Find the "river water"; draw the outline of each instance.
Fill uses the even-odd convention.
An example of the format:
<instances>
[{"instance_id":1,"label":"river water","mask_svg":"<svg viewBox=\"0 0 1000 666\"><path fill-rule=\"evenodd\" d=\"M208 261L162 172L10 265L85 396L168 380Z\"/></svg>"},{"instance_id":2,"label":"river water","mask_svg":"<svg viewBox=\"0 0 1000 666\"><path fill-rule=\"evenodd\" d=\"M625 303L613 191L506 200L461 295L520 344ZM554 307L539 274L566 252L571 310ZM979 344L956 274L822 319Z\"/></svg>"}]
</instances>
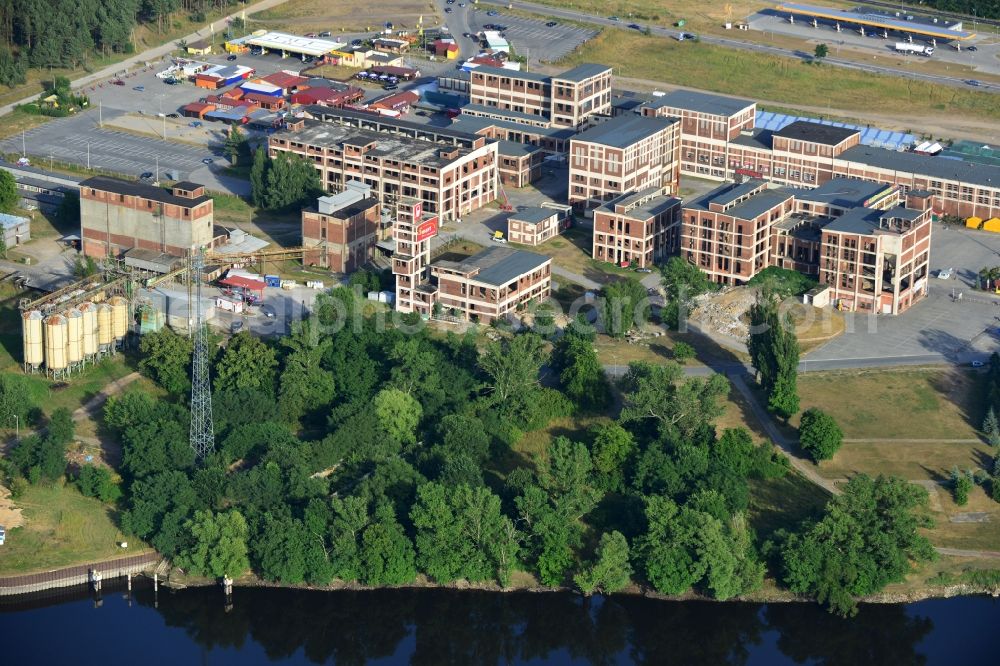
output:
<instances>
[{"instance_id":1,"label":"river water","mask_svg":"<svg viewBox=\"0 0 1000 666\"><path fill-rule=\"evenodd\" d=\"M201 664L316 663L438 666L448 664L788 664L799 663L837 665L980 664L996 663L1000 601L984 597L933 600L906 605L867 605L851 620L840 619L811 604L756 604L697 602L667 602L624 596L586 600L571 594L492 593L440 590L401 590L366 592L318 592L275 589L236 589L228 611L219 588L153 592L148 588L135 588L130 598L106 584L99 603L86 589L60 590L36 597L0 598L0 664Z\"/></svg>"}]
</instances>

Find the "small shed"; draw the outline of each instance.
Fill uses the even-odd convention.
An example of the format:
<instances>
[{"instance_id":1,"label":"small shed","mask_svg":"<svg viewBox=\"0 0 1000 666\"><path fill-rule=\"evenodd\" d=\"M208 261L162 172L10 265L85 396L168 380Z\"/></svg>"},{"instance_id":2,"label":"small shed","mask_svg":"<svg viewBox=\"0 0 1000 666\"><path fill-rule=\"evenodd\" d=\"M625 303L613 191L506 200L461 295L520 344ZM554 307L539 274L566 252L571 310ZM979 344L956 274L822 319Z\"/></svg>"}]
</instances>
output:
<instances>
[{"instance_id":1,"label":"small shed","mask_svg":"<svg viewBox=\"0 0 1000 666\"><path fill-rule=\"evenodd\" d=\"M23 217L0 213L0 227L2 227L3 237L7 248L11 248L21 244L30 240L30 218Z\"/></svg>"},{"instance_id":2,"label":"small shed","mask_svg":"<svg viewBox=\"0 0 1000 666\"><path fill-rule=\"evenodd\" d=\"M201 56L212 54L213 46L208 40L202 40L186 45L187 54Z\"/></svg>"}]
</instances>

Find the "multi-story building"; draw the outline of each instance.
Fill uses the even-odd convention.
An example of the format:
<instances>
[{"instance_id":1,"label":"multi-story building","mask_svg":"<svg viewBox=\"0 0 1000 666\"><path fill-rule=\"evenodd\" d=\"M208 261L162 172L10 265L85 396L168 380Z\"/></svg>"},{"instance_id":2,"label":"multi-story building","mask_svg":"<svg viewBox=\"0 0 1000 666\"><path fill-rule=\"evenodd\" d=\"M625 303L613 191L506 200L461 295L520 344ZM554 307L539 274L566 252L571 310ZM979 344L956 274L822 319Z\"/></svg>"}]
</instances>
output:
<instances>
[{"instance_id":1,"label":"multi-story building","mask_svg":"<svg viewBox=\"0 0 1000 666\"><path fill-rule=\"evenodd\" d=\"M184 256L194 249L213 245L214 240L213 227L213 200L205 195L204 186L186 181L177 183L169 189L97 175L80 183L81 246L84 253L92 257L119 256L130 249L139 248L176 256Z\"/></svg>"},{"instance_id":2,"label":"multi-story building","mask_svg":"<svg viewBox=\"0 0 1000 666\"><path fill-rule=\"evenodd\" d=\"M909 195L902 206L899 187L854 179L835 178L816 189L769 188L765 180L755 179L739 184L727 184L682 205L680 254L703 270L717 284L743 284L770 265L812 274L830 288L831 299L844 309L897 314L925 295L930 247L931 196L918 193Z\"/></svg>"},{"instance_id":3,"label":"multi-story building","mask_svg":"<svg viewBox=\"0 0 1000 666\"><path fill-rule=\"evenodd\" d=\"M470 103L462 112L472 115L487 115L492 109L523 115L525 123L537 119L558 127L580 128L594 115L610 115L611 102L612 68L604 65L582 64L556 76L484 66L471 70L469 87Z\"/></svg>"},{"instance_id":4,"label":"multi-story building","mask_svg":"<svg viewBox=\"0 0 1000 666\"><path fill-rule=\"evenodd\" d=\"M437 302L444 312L471 321L486 323L506 316L530 301L547 299L551 291L551 257L500 246L493 246L461 261L437 261L430 266L431 279L436 291Z\"/></svg>"},{"instance_id":5,"label":"multi-story building","mask_svg":"<svg viewBox=\"0 0 1000 666\"><path fill-rule=\"evenodd\" d=\"M1000 214L1000 166L894 150L861 144L859 130L826 125L818 122L796 121L777 131L754 128L754 109L752 102L715 95L677 92L658 98L641 108L642 115L680 118L681 170L685 175L731 181L741 177L762 178L778 184L796 187L816 187L833 178L857 178L898 186L904 194L911 190L931 192L930 204L935 213L987 219Z\"/></svg>"},{"instance_id":6,"label":"multi-story building","mask_svg":"<svg viewBox=\"0 0 1000 666\"><path fill-rule=\"evenodd\" d=\"M430 263L431 239L437 234L439 222L438 215L424 213L422 201L412 199L404 199L399 202L397 209L397 217L392 230L395 248L392 258L392 270L396 278L395 309L407 313L416 312L429 318L433 312L438 290L428 282L427 270Z\"/></svg>"},{"instance_id":7,"label":"multi-story building","mask_svg":"<svg viewBox=\"0 0 1000 666\"><path fill-rule=\"evenodd\" d=\"M672 119L633 115L614 118L601 123L579 134L570 141L568 200L575 206L589 210L624 194L651 188L664 189L668 194L677 192L679 180L679 124Z\"/></svg>"},{"instance_id":8,"label":"multi-story building","mask_svg":"<svg viewBox=\"0 0 1000 666\"><path fill-rule=\"evenodd\" d=\"M566 211L555 208L545 207L527 207L510 214L507 220L507 238L510 242L533 246L538 245L560 234L567 220Z\"/></svg>"},{"instance_id":9,"label":"multi-story building","mask_svg":"<svg viewBox=\"0 0 1000 666\"><path fill-rule=\"evenodd\" d=\"M651 188L643 191L624 195L594 210L593 244L592 255L594 259L619 264L628 264L640 268L651 268L655 262L662 261L667 255L676 253L679 241L681 200L663 193L663 189Z\"/></svg>"},{"instance_id":10,"label":"multi-story building","mask_svg":"<svg viewBox=\"0 0 1000 666\"><path fill-rule=\"evenodd\" d=\"M676 118L680 121L681 152L681 173L722 178L725 170L725 146L746 131L753 129L756 115L756 102L747 100L687 90L678 90L660 96L641 108L641 113L646 116Z\"/></svg>"},{"instance_id":11,"label":"multi-story building","mask_svg":"<svg viewBox=\"0 0 1000 666\"><path fill-rule=\"evenodd\" d=\"M353 272L372 260L378 233L381 206L377 198L371 196L371 188L357 181L348 181L344 191L335 195L318 198L316 207L302 210L302 245L306 248L317 248L303 254L303 264L319 266L341 274Z\"/></svg>"},{"instance_id":12,"label":"multi-story building","mask_svg":"<svg viewBox=\"0 0 1000 666\"><path fill-rule=\"evenodd\" d=\"M308 107L327 120L302 119L288 124L288 128L271 135L267 141L271 158L283 153L300 155L313 162L320 174L322 186L329 191L341 191L349 180L358 180L371 187L374 196L384 204L402 198L414 198L423 202L423 211L440 216L441 220L453 220L478 209L497 198L498 156L496 142L483 137L365 114L323 107Z\"/></svg>"}]
</instances>

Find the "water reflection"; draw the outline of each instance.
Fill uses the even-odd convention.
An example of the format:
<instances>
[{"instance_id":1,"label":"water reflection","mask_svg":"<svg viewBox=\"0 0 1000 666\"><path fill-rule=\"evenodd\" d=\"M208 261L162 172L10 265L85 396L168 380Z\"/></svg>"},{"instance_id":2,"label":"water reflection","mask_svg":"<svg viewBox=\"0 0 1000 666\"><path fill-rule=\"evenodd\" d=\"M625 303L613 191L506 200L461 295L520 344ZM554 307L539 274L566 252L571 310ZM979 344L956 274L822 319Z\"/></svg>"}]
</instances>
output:
<instances>
[{"instance_id":1,"label":"water reflection","mask_svg":"<svg viewBox=\"0 0 1000 666\"><path fill-rule=\"evenodd\" d=\"M314 592L273 589L235 589L233 607L227 611L219 589L194 589L171 593L161 589L154 610L152 589L135 589L130 608L116 591L106 595L103 607L94 611L85 589L16 601L0 597L0 635L19 637L32 661L54 663L62 648L46 640L46 628L58 624L70 643L97 629L142 633L143 656L156 655L152 663L181 663L194 652L210 657L205 663L248 663L262 660L357 665L380 659L383 663L437 666L444 664L498 664L532 662L596 664L707 664L807 663L831 666L935 663L927 654L941 654L949 642L949 617L964 613L994 627L1000 608L987 599L956 599L922 604L863 606L856 618L844 621L811 604L769 605L703 602L666 602L627 596L586 600L570 594L500 594L431 590ZM981 642L964 648L991 654L990 633L980 630ZM19 647L7 652L18 663ZM936 633L933 615L945 628Z\"/></svg>"}]
</instances>

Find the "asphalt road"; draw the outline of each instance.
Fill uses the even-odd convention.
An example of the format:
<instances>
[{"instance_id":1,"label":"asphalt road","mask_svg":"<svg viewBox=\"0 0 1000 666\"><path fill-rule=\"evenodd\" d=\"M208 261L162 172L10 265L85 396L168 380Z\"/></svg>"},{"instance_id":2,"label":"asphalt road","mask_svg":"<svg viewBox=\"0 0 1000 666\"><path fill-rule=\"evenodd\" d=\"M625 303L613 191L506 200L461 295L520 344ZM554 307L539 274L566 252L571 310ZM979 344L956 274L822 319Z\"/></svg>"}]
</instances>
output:
<instances>
[{"instance_id":1,"label":"asphalt road","mask_svg":"<svg viewBox=\"0 0 1000 666\"><path fill-rule=\"evenodd\" d=\"M944 76L899 70L894 68L855 62L834 57L828 57L823 60L825 64L874 73L883 74L966 88L968 86L962 78ZM601 16L529 2L517 2L516 8L536 12L542 15L595 24L604 27L628 30L626 21L613 21ZM769 45L752 43L722 37L699 35L699 39L705 43L746 51L796 58L802 60L811 60L811 55L803 52ZM671 37L679 33L678 29L658 27L649 25L651 33L658 36ZM983 83L976 89L1000 94L1000 86ZM492 5L504 7L508 4L505 0L481 0L480 5Z\"/></svg>"}]
</instances>

